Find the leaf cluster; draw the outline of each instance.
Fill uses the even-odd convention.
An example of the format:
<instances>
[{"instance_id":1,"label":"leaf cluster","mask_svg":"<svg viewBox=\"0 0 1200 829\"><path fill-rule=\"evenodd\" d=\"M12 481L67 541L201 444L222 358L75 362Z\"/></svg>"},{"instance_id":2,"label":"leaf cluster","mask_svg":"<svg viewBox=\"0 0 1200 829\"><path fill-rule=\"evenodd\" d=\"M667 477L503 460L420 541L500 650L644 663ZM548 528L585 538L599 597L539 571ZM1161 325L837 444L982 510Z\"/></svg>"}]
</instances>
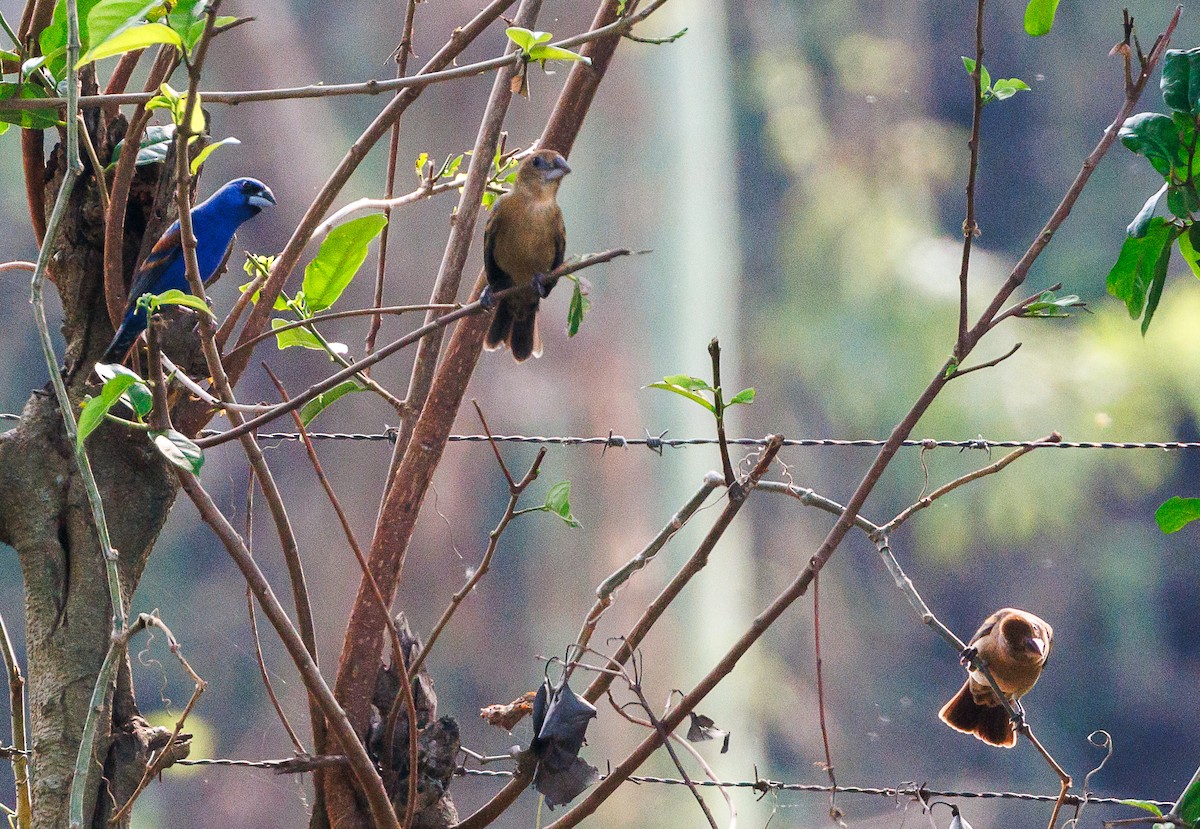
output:
<instances>
[{"instance_id":1,"label":"leaf cluster","mask_svg":"<svg viewBox=\"0 0 1200 829\"><path fill-rule=\"evenodd\" d=\"M1127 236L1117 261L1107 276L1107 292L1124 302L1132 319L1142 318L1141 331L1145 334L1158 306L1168 272L1172 248L1176 247L1194 274L1200 278L1200 229L1195 226L1200 210L1200 192L1197 187L1197 145L1200 133L1200 47L1188 50L1168 50L1163 62L1161 93L1170 114L1144 112L1131 117L1120 127L1119 138L1128 149L1145 158L1165 182L1146 202L1127 228ZM1164 196L1167 216L1158 215Z\"/></svg>"}]
</instances>

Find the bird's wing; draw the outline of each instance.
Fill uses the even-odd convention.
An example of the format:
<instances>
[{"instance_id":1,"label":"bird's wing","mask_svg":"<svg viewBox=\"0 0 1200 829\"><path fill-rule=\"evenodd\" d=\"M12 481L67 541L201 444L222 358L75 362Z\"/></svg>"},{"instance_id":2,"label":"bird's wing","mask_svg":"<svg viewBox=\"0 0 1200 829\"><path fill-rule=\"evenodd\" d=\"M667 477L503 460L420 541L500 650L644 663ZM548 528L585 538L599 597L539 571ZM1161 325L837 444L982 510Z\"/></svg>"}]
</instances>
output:
<instances>
[{"instance_id":1,"label":"bird's wing","mask_svg":"<svg viewBox=\"0 0 1200 829\"><path fill-rule=\"evenodd\" d=\"M975 645L981 640L991 634L1000 618L1002 611L998 611L987 618L969 641L969 645Z\"/></svg>"},{"instance_id":2,"label":"bird's wing","mask_svg":"<svg viewBox=\"0 0 1200 829\"><path fill-rule=\"evenodd\" d=\"M494 291L511 286L512 279L499 265L495 257L495 247L497 239L497 219L503 214L506 198L501 198L493 207L491 216L485 226L484 235L484 264L488 283Z\"/></svg>"},{"instance_id":3,"label":"bird's wing","mask_svg":"<svg viewBox=\"0 0 1200 829\"><path fill-rule=\"evenodd\" d=\"M132 281L129 297L129 306L132 307L140 296L146 293L156 293L157 284L161 278L182 256L182 250L179 224L176 222L160 237L138 269Z\"/></svg>"},{"instance_id":4,"label":"bird's wing","mask_svg":"<svg viewBox=\"0 0 1200 829\"><path fill-rule=\"evenodd\" d=\"M558 209L556 218L555 247L555 253L551 270L554 270L561 266L564 260L566 243L565 225L561 211Z\"/></svg>"}]
</instances>

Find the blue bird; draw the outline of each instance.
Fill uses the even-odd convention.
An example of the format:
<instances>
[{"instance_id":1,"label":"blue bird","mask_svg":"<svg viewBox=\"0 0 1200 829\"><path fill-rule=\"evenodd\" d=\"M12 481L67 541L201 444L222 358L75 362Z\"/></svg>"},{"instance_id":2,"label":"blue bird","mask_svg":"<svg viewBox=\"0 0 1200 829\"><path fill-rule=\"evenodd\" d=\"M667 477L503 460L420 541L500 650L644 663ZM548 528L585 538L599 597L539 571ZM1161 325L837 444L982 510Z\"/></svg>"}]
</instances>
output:
<instances>
[{"instance_id":1,"label":"blue bird","mask_svg":"<svg viewBox=\"0 0 1200 829\"><path fill-rule=\"evenodd\" d=\"M191 210L193 231L197 241L196 253L201 277L206 282L219 267L238 227L266 207L277 203L273 193L264 183L252 178L238 178L227 183L206 200ZM125 317L100 362L115 363L123 361L130 348L147 326L146 312L137 308L137 301L144 294L159 294L174 288L190 294L181 242L180 225L176 220L156 243L133 276Z\"/></svg>"}]
</instances>

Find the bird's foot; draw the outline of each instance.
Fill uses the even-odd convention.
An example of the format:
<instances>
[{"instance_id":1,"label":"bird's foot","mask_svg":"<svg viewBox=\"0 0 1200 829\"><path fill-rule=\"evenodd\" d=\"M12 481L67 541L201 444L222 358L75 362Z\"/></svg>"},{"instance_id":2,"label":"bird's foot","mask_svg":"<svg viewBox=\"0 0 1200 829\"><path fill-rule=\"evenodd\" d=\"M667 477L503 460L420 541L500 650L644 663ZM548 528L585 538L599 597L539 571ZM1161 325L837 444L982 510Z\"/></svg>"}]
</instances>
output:
<instances>
[{"instance_id":1,"label":"bird's foot","mask_svg":"<svg viewBox=\"0 0 1200 829\"><path fill-rule=\"evenodd\" d=\"M967 646L960 652L960 664L969 669L978 657L978 650L973 646Z\"/></svg>"},{"instance_id":2,"label":"bird's foot","mask_svg":"<svg viewBox=\"0 0 1200 829\"><path fill-rule=\"evenodd\" d=\"M540 298L546 298L555 284L547 278L546 275L540 272L533 273L531 281Z\"/></svg>"},{"instance_id":3,"label":"bird's foot","mask_svg":"<svg viewBox=\"0 0 1200 829\"><path fill-rule=\"evenodd\" d=\"M494 309L496 302L490 285L486 285L480 295L479 300L481 307L486 310Z\"/></svg>"},{"instance_id":4,"label":"bird's foot","mask_svg":"<svg viewBox=\"0 0 1200 829\"><path fill-rule=\"evenodd\" d=\"M1016 729L1020 730L1024 728L1026 719L1026 713L1022 703L1018 700L1014 699L1010 703L1013 710L1013 715L1012 720Z\"/></svg>"}]
</instances>

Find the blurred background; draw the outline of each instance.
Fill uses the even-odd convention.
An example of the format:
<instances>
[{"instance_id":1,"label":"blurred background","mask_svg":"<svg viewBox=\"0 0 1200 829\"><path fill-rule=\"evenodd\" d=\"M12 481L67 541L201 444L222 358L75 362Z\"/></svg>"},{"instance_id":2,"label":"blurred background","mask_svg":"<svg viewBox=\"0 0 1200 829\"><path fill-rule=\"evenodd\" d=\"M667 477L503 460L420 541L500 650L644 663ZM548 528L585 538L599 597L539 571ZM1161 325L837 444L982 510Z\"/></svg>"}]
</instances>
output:
<instances>
[{"instance_id":1,"label":"blurred background","mask_svg":"<svg viewBox=\"0 0 1200 829\"><path fill-rule=\"evenodd\" d=\"M690 30L674 45L623 44L588 118L561 193L571 255L623 246L654 251L590 270L592 309L576 339L564 334L568 291L561 287L543 307L544 358L517 367L504 353L484 355L470 388L497 434L711 437L712 421L694 405L645 385L676 372L707 376L707 340L721 337L726 389L756 388L757 401L730 414L732 435L834 438L884 438L949 353L955 326L971 90L959 56L972 53L974 3L927 0L673 0L638 32L652 37ZM1196 769L1200 525L1166 537L1154 525L1153 510L1172 494L1200 494L1198 453L1044 449L924 510L893 538L895 552L935 613L965 639L992 610L1014 604L1043 616L1056 628L1055 656L1027 704L1036 733L1078 781L1105 756L1086 737L1106 728L1116 749L1091 786L1099 794L1173 801ZM1025 294L1059 282L1089 303L1090 315L1005 322L975 353L983 361L1024 343L1013 359L950 385L915 431L916 439L1034 439L1057 429L1070 441L1199 440L1200 288L1177 262L1147 337L1103 288L1129 220L1159 183L1147 163L1118 146L1107 156L1069 219L1031 273ZM522 517L505 534L494 564L430 656L441 712L458 718L466 746L489 755L529 741L527 722L510 735L482 724L476 711L528 691L575 637L598 583L651 539L719 461L716 448L553 447L527 501L535 506L552 483L569 479L577 530L544 513ZM1057 793L1057 781L1030 746L994 750L937 722L936 711L964 680L956 655L919 622L865 538L851 533L821 576L822 651L832 757L839 784ZM1063 2L1053 34L1035 41L1022 33L1023 2L998 0L988 4L986 64L993 77L1020 77L1034 88L985 109L971 305L978 312L1039 229L1120 105L1123 69L1107 52L1121 36L1121 2ZM241 578L187 501L178 502L132 605L161 611L209 688L188 724L196 757L277 758L291 751L257 676ZM776 495L752 498L704 571L646 642L643 684L655 706L694 684L809 559L833 520ZM700 710L733 732L730 754L699 746L722 779L823 783L810 598L795 604ZM243 89L388 78L402 20L396 4L261 1L224 7L259 19L219 38L210 59L209 89ZM200 190L206 195L232 175L254 174L272 185L280 206L242 229L237 250L278 252L317 188L385 99L343 97L210 108L214 135L243 141L212 156ZM487 445L452 443L426 502L396 605L425 634L481 555L508 495ZM311 794L307 781L234 768L174 768L142 797L136 826L302 826ZM359 571L297 443L266 442L301 540L318 616L322 665L332 674ZM486 76L428 88L402 122L399 189L415 186L411 163L423 151L438 159L470 148L492 80ZM386 302L424 302L442 252L454 194L394 213ZM1 278L0 412L15 413L45 380L22 276ZM989 462L984 451L903 449L863 513L880 524L934 486ZM387 442L322 441L318 452L367 544L391 450ZM710 506L619 594L595 638L622 635L717 516ZM684 787L625 786L592 821L654 828L703 825ZM844 502L875 455L869 448L790 448L781 453L793 481ZM15 130L0 139L0 257L33 258ZM823 795L734 793L743 826L816 826L829 823ZM136 656L140 703L164 719L181 710L191 690L158 641ZM535 140L567 74L531 69L531 98L514 100L506 121L510 148ZM245 520L246 462L233 445L210 452L203 479L237 524ZM396 417L373 395L353 395L319 418L315 431L380 434ZM429 0L417 8L416 62L428 57L478 4L461 0ZM602 704L583 755L602 770L645 736ZM1050 805L969 799L960 803L973 826L1044 826ZM838 800L850 825L893 826L925 819L904 803L844 794ZM330 371L322 356L261 346L259 353L296 393ZM305 723L303 690L281 646L263 632L272 679L295 723ZM21 578L14 553L0 549L0 612L22 640ZM586 28L593 5L547 0L538 27L563 36ZM353 177L338 204L383 193L386 141ZM483 803L502 781L467 777L452 788L463 815ZM1147 49L1172 8L1129 1ZM261 521L255 553L280 588L286 583L276 541ZM538 797L528 792L496 827L535 826ZM402 394L411 356L380 365L373 377ZM369 304L373 259L340 303L347 308ZM494 57L505 45L498 25L459 61ZM366 326L350 320L328 330L360 355ZM243 401L276 397L257 369L239 387ZM1188 8L1174 39L1179 48L1200 43L1200 24ZM514 471L530 463L537 447L513 444L502 449ZM1089 807L1080 825L1136 815L1133 810ZM239 280L228 276L213 294L228 309ZM1 766L0 802L12 803L11 769ZM1155 77L1140 109L1162 109ZM643 771L678 776L664 755ZM455 432L481 431L468 406ZM388 319L381 343L411 326ZM8 20L20 18L17 0L0 0ZM723 826L724 804L708 797Z\"/></svg>"}]
</instances>

